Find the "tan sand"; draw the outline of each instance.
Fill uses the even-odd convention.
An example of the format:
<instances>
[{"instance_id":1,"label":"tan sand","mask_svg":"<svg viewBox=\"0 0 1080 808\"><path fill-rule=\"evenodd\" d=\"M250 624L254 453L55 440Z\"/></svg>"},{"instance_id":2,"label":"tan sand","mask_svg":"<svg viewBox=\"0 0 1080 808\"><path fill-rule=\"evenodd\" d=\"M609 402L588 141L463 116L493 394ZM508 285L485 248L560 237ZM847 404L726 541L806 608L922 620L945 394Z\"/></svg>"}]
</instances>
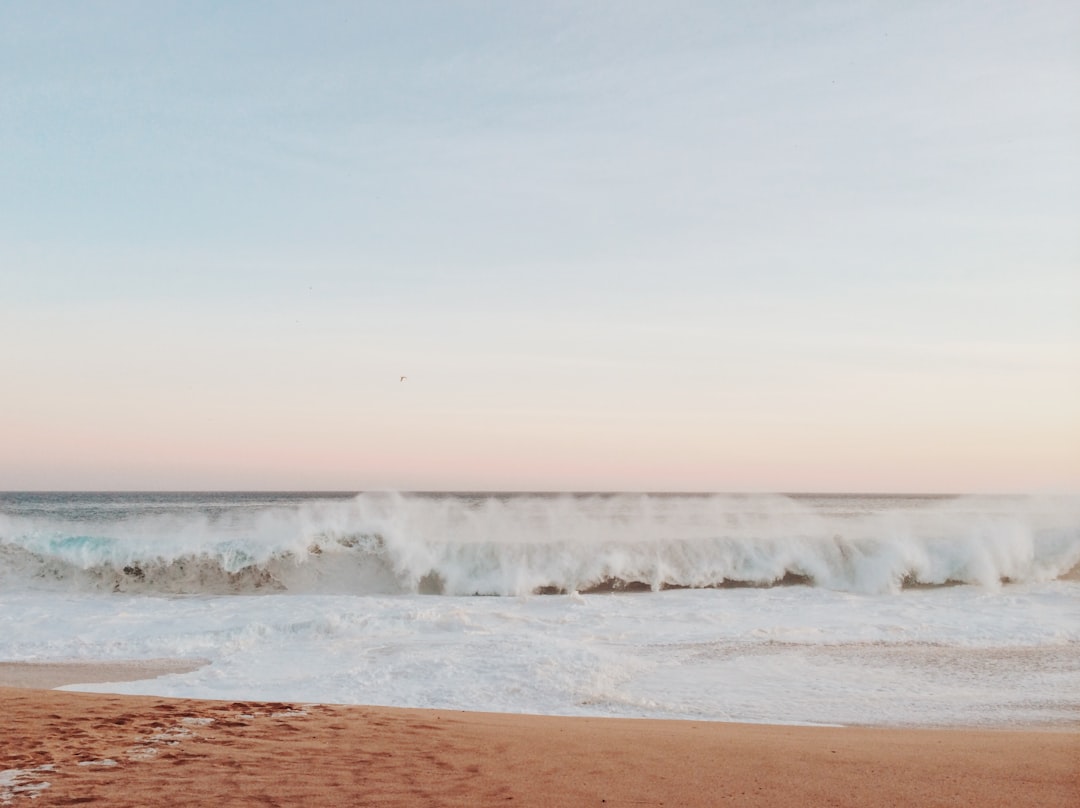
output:
<instances>
[{"instance_id":1,"label":"tan sand","mask_svg":"<svg viewBox=\"0 0 1080 808\"><path fill-rule=\"evenodd\" d=\"M618 719L567 718L343 706L185 700L0 688L0 805L34 807L92 803L105 806L347 806L889 806L1075 806L1080 804L1080 730L1047 732L822 728Z\"/></svg>"}]
</instances>

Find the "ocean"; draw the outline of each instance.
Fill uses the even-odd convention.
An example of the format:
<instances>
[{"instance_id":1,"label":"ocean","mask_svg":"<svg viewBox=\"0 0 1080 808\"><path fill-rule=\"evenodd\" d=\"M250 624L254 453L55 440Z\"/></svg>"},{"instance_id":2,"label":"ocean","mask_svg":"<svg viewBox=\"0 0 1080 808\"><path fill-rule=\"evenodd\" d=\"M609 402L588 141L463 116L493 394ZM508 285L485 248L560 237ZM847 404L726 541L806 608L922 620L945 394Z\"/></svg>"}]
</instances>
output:
<instances>
[{"instance_id":1,"label":"ocean","mask_svg":"<svg viewBox=\"0 0 1080 808\"><path fill-rule=\"evenodd\" d=\"M206 661L198 670L144 681L71 686L76 690L203 698L351 703L524 713L812 724L1014 727L1072 725L1080 721L1080 497L1004 496L404 493L0 493L0 661L135 660L173 658Z\"/></svg>"}]
</instances>

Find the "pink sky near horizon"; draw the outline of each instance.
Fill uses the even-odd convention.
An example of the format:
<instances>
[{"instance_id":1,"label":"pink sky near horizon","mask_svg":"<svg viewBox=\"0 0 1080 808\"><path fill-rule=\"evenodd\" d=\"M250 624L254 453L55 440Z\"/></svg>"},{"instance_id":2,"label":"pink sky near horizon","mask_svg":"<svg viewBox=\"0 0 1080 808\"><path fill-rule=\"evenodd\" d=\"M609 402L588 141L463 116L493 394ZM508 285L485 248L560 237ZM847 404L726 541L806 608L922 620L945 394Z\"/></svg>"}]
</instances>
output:
<instances>
[{"instance_id":1,"label":"pink sky near horizon","mask_svg":"<svg viewBox=\"0 0 1080 808\"><path fill-rule=\"evenodd\" d=\"M879 363L867 343L801 333L744 319L658 333L619 326L620 340L609 340L611 323L569 322L553 342L546 322L500 322L500 340L430 313L430 336L408 338L385 325L383 341L363 333L371 321L346 318L347 304L325 304L321 312L334 327L282 338L278 309L237 316L229 311L191 321L183 310L123 307L81 306L24 308L3 320L10 339L34 336L33 360L8 365L7 378L19 394L0 401L4 429L0 489L533 490L939 492L946 493L1080 491L1080 366L1069 345L908 345L901 340L878 342Z\"/></svg>"},{"instance_id":2,"label":"pink sky near horizon","mask_svg":"<svg viewBox=\"0 0 1080 808\"><path fill-rule=\"evenodd\" d=\"M149 490L374 490L543 490L901 492L951 493L1080 491L1080 440L1074 435L984 424L906 426L883 421L859 425L837 421L808 423L730 421L726 426L700 418L649 424L647 418L624 418L622 423L604 423L602 418L533 419L533 423L496 414L480 419L469 414L372 412L350 420L322 420L314 413L290 421L280 411L254 414L255 402L248 402L251 412L235 406L229 418L215 410L213 426L187 413L117 411L111 418L79 423L46 417L24 421L6 442L5 459L0 465L0 489Z\"/></svg>"}]
</instances>

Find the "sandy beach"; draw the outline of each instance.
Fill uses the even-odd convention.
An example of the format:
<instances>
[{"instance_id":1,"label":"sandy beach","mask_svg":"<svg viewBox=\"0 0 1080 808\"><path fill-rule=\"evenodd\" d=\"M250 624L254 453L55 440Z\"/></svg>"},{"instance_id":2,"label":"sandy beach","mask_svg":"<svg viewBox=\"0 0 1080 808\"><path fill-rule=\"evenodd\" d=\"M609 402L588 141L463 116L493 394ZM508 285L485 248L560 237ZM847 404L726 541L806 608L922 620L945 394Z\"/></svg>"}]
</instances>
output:
<instances>
[{"instance_id":1,"label":"sandy beach","mask_svg":"<svg viewBox=\"0 0 1080 808\"><path fill-rule=\"evenodd\" d=\"M615 806L811 805L1074 806L1080 796L1080 731L915 730L804 727L622 719L570 718L292 703L226 702L72 693L41 688L93 673L93 664L50 666L5 663L0 674L0 805L144 805ZM99 667L98 681L125 673L113 663ZM149 662L128 673L147 677ZM180 663L157 661L165 673Z\"/></svg>"}]
</instances>

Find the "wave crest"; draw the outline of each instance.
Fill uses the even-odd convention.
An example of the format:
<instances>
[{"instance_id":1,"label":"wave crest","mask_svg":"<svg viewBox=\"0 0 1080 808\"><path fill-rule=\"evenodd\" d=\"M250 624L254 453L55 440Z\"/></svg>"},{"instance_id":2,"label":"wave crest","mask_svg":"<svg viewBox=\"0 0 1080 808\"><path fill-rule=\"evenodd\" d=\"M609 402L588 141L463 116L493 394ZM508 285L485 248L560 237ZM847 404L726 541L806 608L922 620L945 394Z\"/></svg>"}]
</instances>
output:
<instances>
[{"instance_id":1,"label":"wave crest","mask_svg":"<svg viewBox=\"0 0 1080 808\"><path fill-rule=\"evenodd\" d=\"M1075 499L995 498L901 499L659 495L517 495L437 496L386 493L358 495L355 499L272 506L210 517L198 510L128 516L91 525L45 517L0 517L0 579L7 588L50 588L171 594L222 594L276 592L379 594L412 592L453 595L504 595L801 584L855 592L891 592L906 587L962 583L996 587L1007 581L1049 580L1075 573L1080 561L1080 509Z\"/></svg>"}]
</instances>

